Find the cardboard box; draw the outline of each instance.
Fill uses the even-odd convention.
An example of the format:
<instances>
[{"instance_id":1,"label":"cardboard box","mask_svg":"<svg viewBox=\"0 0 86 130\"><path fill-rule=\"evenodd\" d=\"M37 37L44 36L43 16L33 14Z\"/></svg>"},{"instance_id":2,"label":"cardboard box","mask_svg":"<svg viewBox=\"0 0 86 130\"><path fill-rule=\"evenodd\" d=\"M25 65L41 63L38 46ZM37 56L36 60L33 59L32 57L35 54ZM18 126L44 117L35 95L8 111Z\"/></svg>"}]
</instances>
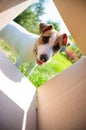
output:
<instances>
[{"instance_id":1,"label":"cardboard box","mask_svg":"<svg viewBox=\"0 0 86 130\"><path fill-rule=\"evenodd\" d=\"M38 122L39 130L85 130L86 128L86 124L85 122L86 118L85 113L86 115L86 106L85 102L86 98L86 68L85 70L86 64L86 58L84 57L79 60L79 61L75 63L70 67L63 72L58 75L54 78L39 88L38 89Z\"/></svg>"},{"instance_id":2,"label":"cardboard box","mask_svg":"<svg viewBox=\"0 0 86 130\"><path fill-rule=\"evenodd\" d=\"M11 63L11 62L1 51L0 54L0 130L26 130L30 129L34 130L36 127L36 106L35 108L36 99L35 95L36 89L28 79L23 76L23 74L21 74L16 66Z\"/></svg>"}]
</instances>

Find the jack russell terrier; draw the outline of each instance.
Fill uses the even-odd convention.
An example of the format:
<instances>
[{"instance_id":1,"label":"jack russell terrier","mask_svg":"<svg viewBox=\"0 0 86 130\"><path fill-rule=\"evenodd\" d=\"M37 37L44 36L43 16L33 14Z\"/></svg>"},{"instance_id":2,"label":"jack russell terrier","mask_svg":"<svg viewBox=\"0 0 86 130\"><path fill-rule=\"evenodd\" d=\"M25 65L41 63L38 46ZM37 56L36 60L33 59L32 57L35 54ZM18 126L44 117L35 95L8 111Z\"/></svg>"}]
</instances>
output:
<instances>
[{"instance_id":1,"label":"jack russell terrier","mask_svg":"<svg viewBox=\"0 0 86 130\"><path fill-rule=\"evenodd\" d=\"M40 35L33 34L27 31L22 27L18 24L13 21L12 21L4 28L0 31L0 38L1 38L11 47L16 51L19 55L16 62L16 66L19 67L22 63L26 61L27 62L30 64L31 64L35 61L36 61L35 64L37 63L38 64L41 66L42 65L48 61L49 61L50 58L60 50L62 46L66 46L67 42L67 36L64 32L64 34L61 34L54 29L53 25L46 24L44 23L40 23L39 27L40 29Z\"/></svg>"}]
</instances>

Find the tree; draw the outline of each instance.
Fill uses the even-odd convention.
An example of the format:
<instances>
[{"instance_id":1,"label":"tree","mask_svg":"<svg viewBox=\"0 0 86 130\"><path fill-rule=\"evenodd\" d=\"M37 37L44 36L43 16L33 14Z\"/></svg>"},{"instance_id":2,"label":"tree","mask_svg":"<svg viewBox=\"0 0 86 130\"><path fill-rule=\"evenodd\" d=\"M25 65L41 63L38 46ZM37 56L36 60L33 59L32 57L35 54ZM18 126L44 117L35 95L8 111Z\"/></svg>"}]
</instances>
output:
<instances>
[{"instance_id":1,"label":"tree","mask_svg":"<svg viewBox=\"0 0 86 130\"><path fill-rule=\"evenodd\" d=\"M43 7L41 2L37 3L36 3L30 6L23 12L17 17L13 20L23 26L26 30L33 33L37 34L41 33L39 32L39 28L40 16L42 16L44 13L44 7Z\"/></svg>"},{"instance_id":2,"label":"tree","mask_svg":"<svg viewBox=\"0 0 86 130\"><path fill-rule=\"evenodd\" d=\"M38 22L40 22L41 21L40 16L41 16L46 13L44 11L44 7L43 3L45 2L41 1L38 3L36 3L31 6L31 7L35 14L36 20Z\"/></svg>"}]
</instances>

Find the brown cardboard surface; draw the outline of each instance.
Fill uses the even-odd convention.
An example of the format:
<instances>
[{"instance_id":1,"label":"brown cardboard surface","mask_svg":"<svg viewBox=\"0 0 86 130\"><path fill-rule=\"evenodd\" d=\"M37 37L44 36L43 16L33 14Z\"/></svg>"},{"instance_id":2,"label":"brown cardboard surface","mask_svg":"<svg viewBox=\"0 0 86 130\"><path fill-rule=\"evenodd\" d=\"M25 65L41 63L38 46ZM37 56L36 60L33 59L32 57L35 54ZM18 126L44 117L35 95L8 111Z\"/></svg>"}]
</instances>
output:
<instances>
[{"instance_id":1,"label":"brown cardboard surface","mask_svg":"<svg viewBox=\"0 0 86 130\"><path fill-rule=\"evenodd\" d=\"M38 89L38 122L39 130L85 130L86 128L85 118L86 110L85 102L86 98L86 59L85 57L83 57L77 62L66 70L58 75L54 78L48 82L44 85L39 88Z\"/></svg>"},{"instance_id":2,"label":"brown cardboard surface","mask_svg":"<svg viewBox=\"0 0 86 130\"><path fill-rule=\"evenodd\" d=\"M25 1L26 0L20 0L22 1L18 0L13 1L15 0L0 0L0 12L2 12L12 7L12 6L16 6L16 5Z\"/></svg>"},{"instance_id":3,"label":"brown cardboard surface","mask_svg":"<svg viewBox=\"0 0 86 130\"><path fill-rule=\"evenodd\" d=\"M32 3L35 1L33 0L1 0L0 3L0 29L1 29L12 20L16 17L24 10Z\"/></svg>"},{"instance_id":4,"label":"brown cardboard surface","mask_svg":"<svg viewBox=\"0 0 86 130\"><path fill-rule=\"evenodd\" d=\"M85 27L86 23L86 0L54 0L55 4L61 15L68 28L72 35L75 41L78 45L84 55L86 55L86 39L85 41L86 37L86 25Z\"/></svg>"}]
</instances>

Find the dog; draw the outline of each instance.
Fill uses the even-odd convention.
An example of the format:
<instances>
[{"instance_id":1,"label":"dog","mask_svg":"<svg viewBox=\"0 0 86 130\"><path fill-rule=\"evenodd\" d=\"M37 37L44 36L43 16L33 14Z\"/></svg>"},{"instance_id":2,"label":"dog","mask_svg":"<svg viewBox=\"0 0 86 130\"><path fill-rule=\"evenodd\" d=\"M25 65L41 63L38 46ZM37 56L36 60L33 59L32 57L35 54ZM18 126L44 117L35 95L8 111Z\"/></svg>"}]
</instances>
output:
<instances>
[{"instance_id":1,"label":"dog","mask_svg":"<svg viewBox=\"0 0 86 130\"><path fill-rule=\"evenodd\" d=\"M54 29L53 25L49 24L41 23L39 24L40 34L41 35L38 35L31 33L27 31L21 26L15 22L13 21L12 20L9 24L0 31L0 38L2 39L12 48L18 53L18 57L16 62L16 66L19 68L22 63L27 62L28 62L30 66L33 62L34 62L41 66L42 66L47 62L51 59L50 58L60 50L62 46L66 46L67 42L67 33L61 34L57 31Z\"/></svg>"}]
</instances>

